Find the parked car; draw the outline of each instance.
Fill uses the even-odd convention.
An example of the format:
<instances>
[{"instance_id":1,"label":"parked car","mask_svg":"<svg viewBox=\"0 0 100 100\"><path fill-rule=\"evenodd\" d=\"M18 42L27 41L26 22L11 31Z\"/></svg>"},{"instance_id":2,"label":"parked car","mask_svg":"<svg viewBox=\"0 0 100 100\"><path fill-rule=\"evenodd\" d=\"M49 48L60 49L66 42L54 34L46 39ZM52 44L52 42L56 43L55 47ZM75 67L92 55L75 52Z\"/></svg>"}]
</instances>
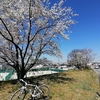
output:
<instances>
[{"instance_id":1,"label":"parked car","mask_svg":"<svg viewBox=\"0 0 100 100\"><path fill-rule=\"evenodd\" d=\"M98 64L97 66L96 64L95 69L99 69L100 67Z\"/></svg>"}]
</instances>

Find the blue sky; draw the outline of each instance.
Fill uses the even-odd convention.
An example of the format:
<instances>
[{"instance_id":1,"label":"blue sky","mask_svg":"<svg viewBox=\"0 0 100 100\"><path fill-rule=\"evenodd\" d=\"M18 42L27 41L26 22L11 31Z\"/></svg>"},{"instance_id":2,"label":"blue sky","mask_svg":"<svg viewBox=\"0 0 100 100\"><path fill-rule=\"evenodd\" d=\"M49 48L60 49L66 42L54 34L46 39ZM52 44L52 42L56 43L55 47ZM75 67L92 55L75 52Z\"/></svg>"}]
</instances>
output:
<instances>
[{"instance_id":1,"label":"blue sky","mask_svg":"<svg viewBox=\"0 0 100 100\"><path fill-rule=\"evenodd\" d=\"M99 45L100 41L100 0L66 0L66 3L65 1L64 6L71 7L75 13L79 14L78 16L73 18L74 19L78 22L77 24L71 27L72 34L71 32L69 36L70 40L71 41L65 40L61 41L60 43L60 47L63 55L63 59L58 59L54 57L50 57L51 60L53 60L53 62L66 62L67 58L67 56L72 50L77 49L81 49L88 48L94 50L92 51L96 54L95 59L95 61L99 61L100 63L100 43ZM50 2L52 2L53 3L58 1L56 0L50 0Z\"/></svg>"}]
</instances>

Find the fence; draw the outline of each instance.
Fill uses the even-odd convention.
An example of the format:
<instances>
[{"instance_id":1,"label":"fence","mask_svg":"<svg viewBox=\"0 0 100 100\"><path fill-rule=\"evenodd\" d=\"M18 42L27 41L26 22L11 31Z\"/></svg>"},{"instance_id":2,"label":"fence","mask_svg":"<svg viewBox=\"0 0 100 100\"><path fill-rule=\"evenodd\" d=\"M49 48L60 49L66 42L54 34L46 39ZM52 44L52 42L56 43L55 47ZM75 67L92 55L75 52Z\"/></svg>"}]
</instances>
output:
<instances>
[{"instance_id":1,"label":"fence","mask_svg":"<svg viewBox=\"0 0 100 100\"><path fill-rule=\"evenodd\" d=\"M9 80L14 72L14 70L0 70L0 77L1 75L0 79L3 80Z\"/></svg>"},{"instance_id":2,"label":"fence","mask_svg":"<svg viewBox=\"0 0 100 100\"><path fill-rule=\"evenodd\" d=\"M14 70L10 70L9 73L5 78L5 80L9 80L14 72Z\"/></svg>"},{"instance_id":3,"label":"fence","mask_svg":"<svg viewBox=\"0 0 100 100\"><path fill-rule=\"evenodd\" d=\"M56 69L52 68L49 70L54 71L60 73L61 72L65 72L66 70L57 69L55 68Z\"/></svg>"}]
</instances>

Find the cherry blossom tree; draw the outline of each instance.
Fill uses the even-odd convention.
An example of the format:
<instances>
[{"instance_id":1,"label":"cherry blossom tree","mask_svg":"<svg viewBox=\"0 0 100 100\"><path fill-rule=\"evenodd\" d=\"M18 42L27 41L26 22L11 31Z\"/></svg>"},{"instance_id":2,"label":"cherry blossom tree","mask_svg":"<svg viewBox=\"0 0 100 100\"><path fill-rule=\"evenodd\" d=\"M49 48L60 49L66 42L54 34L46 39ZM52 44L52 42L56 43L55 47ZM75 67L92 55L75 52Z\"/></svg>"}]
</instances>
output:
<instances>
[{"instance_id":1,"label":"cherry blossom tree","mask_svg":"<svg viewBox=\"0 0 100 100\"><path fill-rule=\"evenodd\" d=\"M41 56L44 54L48 54L48 55L60 57L61 56L61 52L59 48L59 45L57 41L62 37L66 39L68 39L68 35L66 33L71 25L76 23L74 22L76 21L72 20L72 17L78 15L76 14L75 14L71 8L72 7L63 7L64 0L59 1L59 2L52 5L50 4L49 0L0 0L0 63L5 63L12 67L16 70L18 78L23 78L29 69L33 67Z\"/></svg>"},{"instance_id":2,"label":"cherry blossom tree","mask_svg":"<svg viewBox=\"0 0 100 100\"><path fill-rule=\"evenodd\" d=\"M79 69L83 68L83 69L87 67L87 63L88 65L93 59L93 55L94 57L93 51L90 49L77 49L73 50L68 54L67 61L68 64L73 65L77 67Z\"/></svg>"}]
</instances>

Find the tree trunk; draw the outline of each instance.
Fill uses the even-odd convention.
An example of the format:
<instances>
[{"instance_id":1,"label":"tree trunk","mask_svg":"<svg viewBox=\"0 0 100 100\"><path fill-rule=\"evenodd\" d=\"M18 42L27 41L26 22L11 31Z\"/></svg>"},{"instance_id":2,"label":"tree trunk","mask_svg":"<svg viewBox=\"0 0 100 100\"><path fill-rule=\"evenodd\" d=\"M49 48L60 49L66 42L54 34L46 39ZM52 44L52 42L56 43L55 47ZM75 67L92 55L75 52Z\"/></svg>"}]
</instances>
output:
<instances>
[{"instance_id":1,"label":"tree trunk","mask_svg":"<svg viewBox=\"0 0 100 100\"><path fill-rule=\"evenodd\" d=\"M19 79L23 79L26 74L26 71L24 70L20 70L18 71L17 72L17 77L18 81Z\"/></svg>"},{"instance_id":2,"label":"tree trunk","mask_svg":"<svg viewBox=\"0 0 100 100\"><path fill-rule=\"evenodd\" d=\"M74 65L79 69L81 69L81 65L80 64L76 64L78 65Z\"/></svg>"}]
</instances>

